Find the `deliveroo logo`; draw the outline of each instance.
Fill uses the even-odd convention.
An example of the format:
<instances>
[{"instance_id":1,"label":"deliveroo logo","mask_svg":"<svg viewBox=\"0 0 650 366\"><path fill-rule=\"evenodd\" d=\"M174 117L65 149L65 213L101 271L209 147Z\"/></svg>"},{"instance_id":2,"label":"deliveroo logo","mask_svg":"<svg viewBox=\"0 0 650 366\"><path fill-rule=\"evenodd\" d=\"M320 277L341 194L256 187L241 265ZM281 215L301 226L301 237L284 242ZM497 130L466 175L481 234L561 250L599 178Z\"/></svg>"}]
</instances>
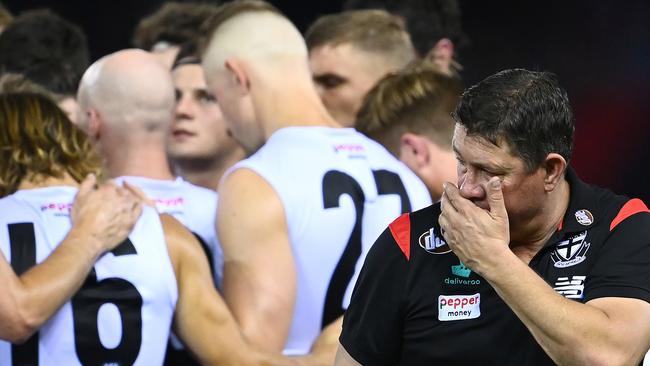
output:
<instances>
[{"instance_id":1,"label":"deliveroo logo","mask_svg":"<svg viewBox=\"0 0 650 366\"><path fill-rule=\"evenodd\" d=\"M460 277L468 278L471 274L471 270L468 268L460 261L458 265L455 265L451 266L452 271L452 275L453 274Z\"/></svg>"}]
</instances>

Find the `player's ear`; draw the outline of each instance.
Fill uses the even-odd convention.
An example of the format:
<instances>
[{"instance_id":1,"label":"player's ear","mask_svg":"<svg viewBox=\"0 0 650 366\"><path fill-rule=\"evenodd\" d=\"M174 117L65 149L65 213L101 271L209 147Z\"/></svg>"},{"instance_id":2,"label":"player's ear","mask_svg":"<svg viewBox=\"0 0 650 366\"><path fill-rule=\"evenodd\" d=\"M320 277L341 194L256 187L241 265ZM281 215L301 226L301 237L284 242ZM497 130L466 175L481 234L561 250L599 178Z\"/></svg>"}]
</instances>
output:
<instances>
[{"instance_id":1,"label":"player's ear","mask_svg":"<svg viewBox=\"0 0 650 366\"><path fill-rule=\"evenodd\" d=\"M225 67L229 75L230 81L239 93L244 94L248 94L250 87L250 81L246 73L242 64L238 60L230 58L225 61Z\"/></svg>"},{"instance_id":2,"label":"player's ear","mask_svg":"<svg viewBox=\"0 0 650 366\"><path fill-rule=\"evenodd\" d=\"M429 163L430 157L430 153L427 142L425 137L412 133L404 133L400 139L400 152L399 159L414 171L418 171Z\"/></svg>"},{"instance_id":3,"label":"player's ear","mask_svg":"<svg viewBox=\"0 0 650 366\"><path fill-rule=\"evenodd\" d=\"M96 109L90 108L85 111L87 120L87 125L85 128L88 135L93 141L97 141L100 137L100 133L101 129L102 121L100 113Z\"/></svg>"},{"instance_id":4,"label":"player's ear","mask_svg":"<svg viewBox=\"0 0 650 366\"><path fill-rule=\"evenodd\" d=\"M547 192L553 191L563 177L565 171L567 167L567 163L565 159L560 154L554 153L549 153L543 163L541 168L544 172L544 187Z\"/></svg>"}]
</instances>

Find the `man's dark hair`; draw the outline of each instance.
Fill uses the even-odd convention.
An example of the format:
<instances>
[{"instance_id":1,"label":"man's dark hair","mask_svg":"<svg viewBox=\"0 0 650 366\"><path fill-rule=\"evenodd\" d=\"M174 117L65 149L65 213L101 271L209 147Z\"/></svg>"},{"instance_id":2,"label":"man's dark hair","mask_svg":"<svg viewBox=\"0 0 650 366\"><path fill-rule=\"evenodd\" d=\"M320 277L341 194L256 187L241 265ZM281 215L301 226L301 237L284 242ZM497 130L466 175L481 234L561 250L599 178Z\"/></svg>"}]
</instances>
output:
<instances>
[{"instance_id":1,"label":"man's dark hair","mask_svg":"<svg viewBox=\"0 0 650 366\"><path fill-rule=\"evenodd\" d=\"M453 115L455 120L467 129L467 134L484 138L494 144L505 141L516 156L522 159L529 173L539 168L549 153L558 153L569 163L572 154L575 123L573 114L566 91L559 85L556 75L548 72L535 72L522 69L503 70L483 80L465 91Z\"/></svg>"},{"instance_id":2,"label":"man's dark hair","mask_svg":"<svg viewBox=\"0 0 650 366\"><path fill-rule=\"evenodd\" d=\"M440 39L447 38L453 42L456 50L462 49L468 42L467 37L462 30L461 21L461 12L458 0L403 0L399 1L391 0L347 0L343 6L343 10L362 9L382 9L401 17L405 20L406 26L414 46L421 57L425 57Z\"/></svg>"},{"instance_id":3,"label":"man's dark hair","mask_svg":"<svg viewBox=\"0 0 650 366\"><path fill-rule=\"evenodd\" d=\"M203 3L189 3L167 2L160 7L157 11L141 20L136 29L133 38L133 46L150 51L159 42L165 42L175 45L180 45L190 42L195 42L202 34L200 30L203 23L215 13L218 7L216 3L207 4Z\"/></svg>"},{"instance_id":4,"label":"man's dark hair","mask_svg":"<svg viewBox=\"0 0 650 366\"><path fill-rule=\"evenodd\" d=\"M23 13L12 21L9 25L0 35L0 73L12 72L21 74L51 91L58 94L75 95L78 83L89 64L89 55L86 37L80 28L48 10L36 10Z\"/></svg>"}]
</instances>

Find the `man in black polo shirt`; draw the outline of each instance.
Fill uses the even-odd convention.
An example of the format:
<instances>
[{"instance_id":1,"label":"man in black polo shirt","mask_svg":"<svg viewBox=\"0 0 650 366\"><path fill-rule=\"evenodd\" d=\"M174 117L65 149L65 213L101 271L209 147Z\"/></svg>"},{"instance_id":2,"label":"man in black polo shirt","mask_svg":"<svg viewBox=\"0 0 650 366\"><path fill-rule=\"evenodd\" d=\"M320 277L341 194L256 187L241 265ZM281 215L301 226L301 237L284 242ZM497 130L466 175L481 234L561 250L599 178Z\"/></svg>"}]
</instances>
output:
<instances>
[{"instance_id":1,"label":"man in black polo shirt","mask_svg":"<svg viewBox=\"0 0 650 366\"><path fill-rule=\"evenodd\" d=\"M601 365L638 364L650 345L650 212L641 200L630 199L581 182L569 165L573 143L574 121L566 93L551 73L509 70L490 76L464 93L455 113L456 125L453 147L458 160L458 186L447 183L440 203L396 219L381 235L368 254L345 317L336 365L486 365L596 364Z\"/></svg>"}]
</instances>

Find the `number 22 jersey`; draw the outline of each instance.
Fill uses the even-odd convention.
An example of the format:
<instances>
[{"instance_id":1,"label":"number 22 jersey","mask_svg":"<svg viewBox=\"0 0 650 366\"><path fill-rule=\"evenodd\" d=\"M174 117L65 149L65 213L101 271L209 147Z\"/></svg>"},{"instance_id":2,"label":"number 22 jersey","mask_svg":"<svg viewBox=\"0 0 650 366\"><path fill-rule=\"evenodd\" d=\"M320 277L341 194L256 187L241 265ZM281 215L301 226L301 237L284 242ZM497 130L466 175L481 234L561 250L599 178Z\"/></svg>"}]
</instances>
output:
<instances>
[{"instance_id":1,"label":"number 22 jersey","mask_svg":"<svg viewBox=\"0 0 650 366\"><path fill-rule=\"evenodd\" d=\"M290 355L306 354L323 326L342 315L348 304L354 284L364 258L371 245L389 223L402 213L426 207L432 202L428 191L418 177L380 145L351 128L305 127L287 127L276 131L261 149L249 158L239 162L232 169L247 168L257 173L269 183L278 195L284 207L289 237L297 271L297 293L292 322L284 353Z\"/></svg>"},{"instance_id":2,"label":"number 22 jersey","mask_svg":"<svg viewBox=\"0 0 650 366\"><path fill-rule=\"evenodd\" d=\"M145 207L129 238L112 251L101 256L94 265L84 283L71 300L67 302L25 343L16 346L0 340L0 365L67 365L161 365L164 356L177 297L176 281L159 217L154 209ZM64 238L71 226L69 213L77 188L60 186L19 191L0 200L0 249L18 276L36 264L44 261Z\"/></svg>"}]
</instances>

